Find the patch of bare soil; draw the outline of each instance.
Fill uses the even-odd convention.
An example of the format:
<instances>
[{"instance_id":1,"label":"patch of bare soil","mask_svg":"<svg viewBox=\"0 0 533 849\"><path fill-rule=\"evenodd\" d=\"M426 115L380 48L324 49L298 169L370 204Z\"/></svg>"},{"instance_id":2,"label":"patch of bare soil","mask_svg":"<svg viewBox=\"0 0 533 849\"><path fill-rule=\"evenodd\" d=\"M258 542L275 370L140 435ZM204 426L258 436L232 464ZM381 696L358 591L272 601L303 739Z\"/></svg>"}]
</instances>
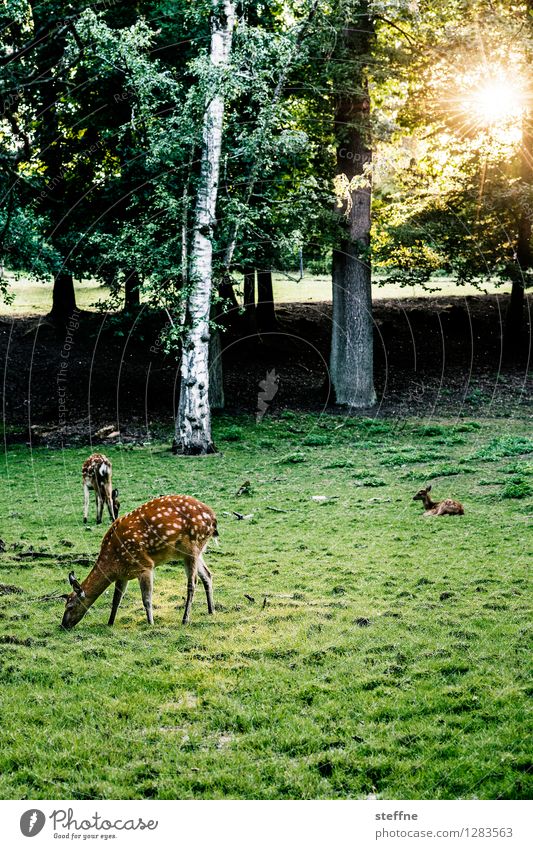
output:
<instances>
[{"instance_id":1,"label":"patch of bare soil","mask_svg":"<svg viewBox=\"0 0 533 849\"><path fill-rule=\"evenodd\" d=\"M143 310L136 318L80 312L71 328L59 334L48 322L34 318L0 319L0 359L3 371L2 394L6 438L51 444L99 442L142 442L173 422L179 378L177 357L165 354L159 340L166 318ZM473 297L442 297L377 301L375 305L375 379L379 403L365 414L393 416L525 416L531 399L527 369L531 327L526 325L522 351L513 364L502 364L501 341L506 298L482 295ZM274 414L285 408L319 411L333 409L328 367L331 324L331 303L283 304L277 308L278 331L270 334L247 334L243 318L235 315L222 339L226 411L255 414L260 383L273 368L279 380L279 390L269 411Z\"/></svg>"}]
</instances>

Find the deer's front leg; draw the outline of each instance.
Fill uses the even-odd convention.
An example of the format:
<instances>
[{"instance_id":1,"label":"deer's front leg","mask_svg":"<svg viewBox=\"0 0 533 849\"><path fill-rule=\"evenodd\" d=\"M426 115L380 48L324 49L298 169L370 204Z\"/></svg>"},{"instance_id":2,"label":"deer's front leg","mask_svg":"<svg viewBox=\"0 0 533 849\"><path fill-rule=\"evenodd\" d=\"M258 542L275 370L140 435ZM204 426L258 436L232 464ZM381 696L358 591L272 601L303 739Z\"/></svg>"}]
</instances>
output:
<instances>
[{"instance_id":1,"label":"deer's front leg","mask_svg":"<svg viewBox=\"0 0 533 849\"><path fill-rule=\"evenodd\" d=\"M90 502L90 495L89 488L85 482L84 482L83 486L84 490L84 506L83 519L84 523L87 523L88 519L89 506Z\"/></svg>"},{"instance_id":2,"label":"deer's front leg","mask_svg":"<svg viewBox=\"0 0 533 849\"><path fill-rule=\"evenodd\" d=\"M119 606L126 589L127 585L127 580L122 580L120 579L115 582L115 587L110 617L108 623L109 626L113 626Z\"/></svg>"},{"instance_id":3,"label":"deer's front leg","mask_svg":"<svg viewBox=\"0 0 533 849\"><path fill-rule=\"evenodd\" d=\"M153 587L153 569L148 569L140 575L139 580L143 603L146 612L148 624L153 625L152 597Z\"/></svg>"}]
</instances>

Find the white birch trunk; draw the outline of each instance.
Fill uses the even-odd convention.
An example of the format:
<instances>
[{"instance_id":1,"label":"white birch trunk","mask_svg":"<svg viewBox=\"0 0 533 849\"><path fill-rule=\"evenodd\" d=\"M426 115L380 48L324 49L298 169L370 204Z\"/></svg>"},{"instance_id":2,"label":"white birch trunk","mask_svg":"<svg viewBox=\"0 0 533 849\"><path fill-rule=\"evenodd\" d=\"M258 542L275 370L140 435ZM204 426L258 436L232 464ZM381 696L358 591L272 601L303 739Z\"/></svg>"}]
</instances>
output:
<instances>
[{"instance_id":1,"label":"white birch trunk","mask_svg":"<svg viewBox=\"0 0 533 849\"><path fill-rule=\"evenodd\" d=\"M201 173L196 203L189 271L190 293L187 300L186 325L183 341L180 395L175 440L175 447L178 452L186 454L203 454L213 452L209 395L209 348L210 332L209 323L212 287L212 241L218 188L224 109L224 97L222 81L218 80L214 92L211 87L206 102L203 127ZM222 70L229 62L235 17L235 2L231 0L212 0L212 19L210 60L213 67Z\"/></svg>"}]
</instances>

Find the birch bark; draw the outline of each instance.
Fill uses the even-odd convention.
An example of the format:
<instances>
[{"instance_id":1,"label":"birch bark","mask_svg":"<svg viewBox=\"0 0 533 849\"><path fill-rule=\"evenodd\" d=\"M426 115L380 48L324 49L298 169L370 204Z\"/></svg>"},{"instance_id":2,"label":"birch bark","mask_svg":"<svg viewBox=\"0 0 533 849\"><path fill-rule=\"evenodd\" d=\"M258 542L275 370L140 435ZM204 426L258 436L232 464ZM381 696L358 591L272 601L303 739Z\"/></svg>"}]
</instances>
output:
<instances>
[{"instance_id":1,"label":"birch bark","mask_svg":"<svg viewBox=\"0 0 533 849\"><path fill-rule=\"evenodd\" d=\"M210 329L209 323L212 289L212 242L218 189L224 110L223 72L229 63L235 18L235 2L231 0L212 0L210 64L215 72L213 82L209 85L203 123L201 169L196 202L189 266L189 278L190 292L187 299L182 353L180 394L175 439L175 451L184 454L206 454L215 451L212 439L209 394L209 351Z\"/></svg>"}]
</instances>

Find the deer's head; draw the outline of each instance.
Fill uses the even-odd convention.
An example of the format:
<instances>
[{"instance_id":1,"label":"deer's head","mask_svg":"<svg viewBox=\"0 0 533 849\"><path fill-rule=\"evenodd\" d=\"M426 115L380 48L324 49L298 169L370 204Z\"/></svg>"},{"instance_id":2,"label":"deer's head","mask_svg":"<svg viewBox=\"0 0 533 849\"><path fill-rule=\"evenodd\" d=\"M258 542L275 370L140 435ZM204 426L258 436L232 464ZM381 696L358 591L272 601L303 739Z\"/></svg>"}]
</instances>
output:
<instances>
[{"instance_id":1,"label":"deer's head","mask_svg":"<svg viewBox=\"0 0 533 849\"><path fill-rule=\"evenodd\" d=\"M419 500L424 501L424 499L428 496L430 491L431 491L431 485L421 489L413 496L413 500Z\"/></svg>"},{"instance_id":2,"label":"deer's head","mask_svg":"<svg viewBox=\"0 0 533 849\"><path fill-rule=\"evenodd\" d=\"M88 608L85 602L85 593L72 571L69 574L69 582L72 588L72 592L66 596L66 603L63 617L61 625L62 629L70 630L83 618Z\"/></svg>"},{"instance_id":3,"label":"deer's head","mask_svg":"<svg viewBox=\"0 0 533 849\"><path fill-rule=\"evenodd\" d=\"M114 519L117 519L119 515L120 503L118 499L119 490L116 488L112 490L111 496L113 511Z\"/></svg>"}]
</instances>

